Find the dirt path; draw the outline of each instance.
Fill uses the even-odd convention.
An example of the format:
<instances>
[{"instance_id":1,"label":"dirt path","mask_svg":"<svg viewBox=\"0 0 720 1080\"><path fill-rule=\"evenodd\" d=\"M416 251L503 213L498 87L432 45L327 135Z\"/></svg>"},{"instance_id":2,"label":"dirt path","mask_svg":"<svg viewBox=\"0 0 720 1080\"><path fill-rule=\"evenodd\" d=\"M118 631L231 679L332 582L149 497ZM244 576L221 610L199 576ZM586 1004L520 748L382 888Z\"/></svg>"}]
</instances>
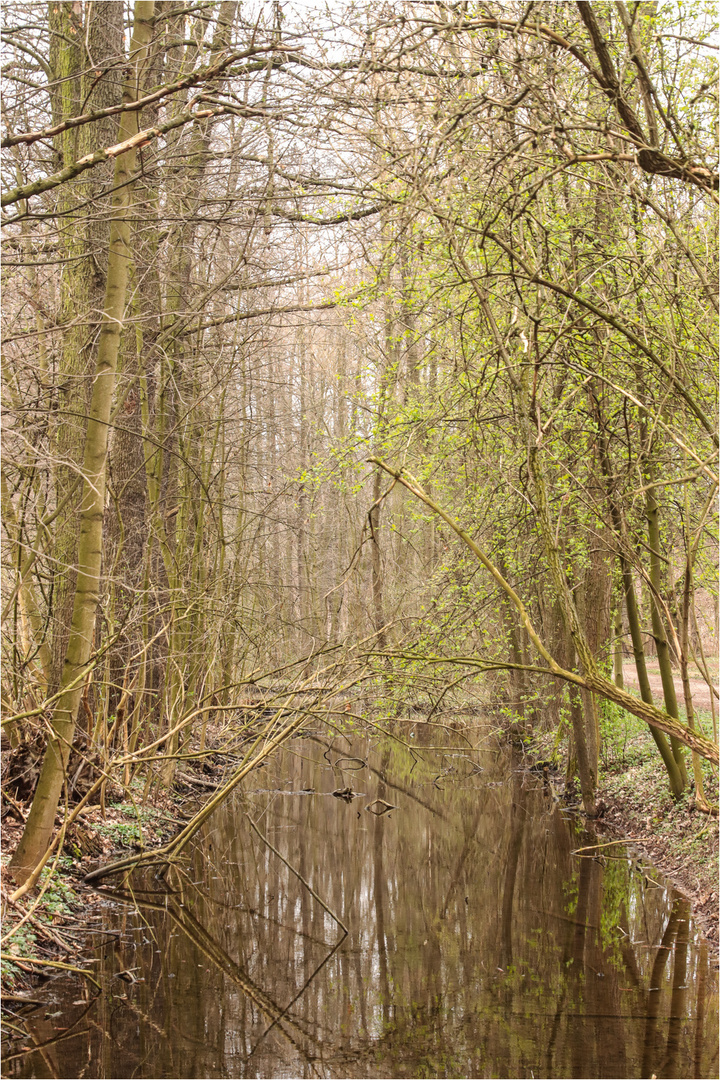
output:
<instances>
[{"instance_id":1,"label":"dirt path","mask_svg":"<svg viewBox=\"0 0 720 1080\"><path fill-rule=\"evenodd\" d=\"M691 675L690 682L694 708L710 714L711 710L711 692L705 681L700 677ZM648 665L648 674L653 695L657 704L662 705L662 684L659 670L656 665ZM623 663L623 675L627 689L638 689L637 677L634 663ZM683 708L684 698L682 684L679 671L674 671L675 688L679 706ZM718 702L716 697L716 710L718 707Z\"/></svg>"}]
</instances>

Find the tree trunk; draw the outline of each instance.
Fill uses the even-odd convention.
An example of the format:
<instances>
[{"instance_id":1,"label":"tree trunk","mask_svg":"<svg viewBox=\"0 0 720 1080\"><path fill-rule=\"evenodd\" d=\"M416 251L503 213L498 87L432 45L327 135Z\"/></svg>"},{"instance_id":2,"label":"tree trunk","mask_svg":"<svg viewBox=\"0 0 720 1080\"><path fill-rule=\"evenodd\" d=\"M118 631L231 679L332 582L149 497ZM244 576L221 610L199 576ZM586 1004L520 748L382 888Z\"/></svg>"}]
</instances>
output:
<instances>
[{"instance_id":1,"label":"tree trunk","mask_svg":"<svg viewBox=\"0 0 720 1080\"><path fill-rule=\"evenodd\" d=\"M100 166L81 182L59 188L57 209L64 223L59 235L64 263L60 288L60 321L63 331L60 360L57 373L57 411L51 414L56 505L65 505L54 529L51 641L52 669L49 691L55 693L61 681L76 588L78 531L76 525L81 499L80 475L93 369L91 347L99 321L94 313L102 308L108 231L107 214L88 215L83 204L97 200L112 176L112 166ZM51 93L53 120L57 124L87 107L91 110L119 104L120 90L112 61L123 55L123 5L104 0L88 11L87 39L76 4L67 2L49 4L50 66L56 78ZM56 136L55 155L61 168L97 147L111 142L117 128L114 117ZM91 67L88 51L111 65L99 80Z\"/></svg>"},{"instance_id":2,"label":"tree trunk","mask_svg":"<svg viewBox=\"0 0 720 1080\"><path fill-rule=\"evenodd\" d=\"M77 577L69 639L63 667L59 698L53 715L52 730L30 812L22 837L11 861L11 867L17 880L22 884L45 854L50 840L65 778L85 676L92 651L93 633L100 589L108 434L122 326L124 317L130 247L129 213L131 196L131 180L136 165L136 151L132 149L116 157L109 254L102 324L83 458L83 484L78 545ZM130 102L137 96L143 62L152 31L154 0L136 0L135 19L131 44L132 74L125 86L123 99ZM125 141L138 131L137 113L122 113L118 142Z\"/></svg>"},{"instance_id":3,"label":"tree trunk","mask_svg":"<svg viewBox=\"0 0 720 1080\"><path fill-rule=\"evenodd\" d=\"M613 475L603 429L603 420L598 400L593 396L590 402L598 420L598 441L600 449L600 463L608 488L611 517L615 533L620 546L619 558L622 586L622 598L617 602L622 624L622 599L624 599L641 699L648 705L653 705L653 698L647 670L641 625L631 566L623 551L627 549L628 541L625 519L614 490L615 481ZM677 800L682 796L686 785L670 745L663 732L651 726L650 731L666 770L673 798ZM615 683L621 691L625 689L615 676ZM622 672L622 656L620 669Z\"/></svg>"},{"instance_id":4,"label":"tree trunk","mask_svg":"<svg viewBox=\"0 0 720 1080\"><path fill-rule=\"evenodd\" d=\"M620 559L628 624L631 636L636 671L642 700L648 704L653 705L653 697L645 660L642 632L636 599L632 573L626 559ZM682 797L686 784L679 769L670 745L664 734L651 727L651 733L666 768L673 798L677 800Z\"/></svg>"},{"instance_id":5,"label":"tree trunk","mask_svg":"<svg viewBox=\"0 0 720 1080\"><path fill-rule=\"evenodd\" d=\"M653 487L648 486L646 492L646 515L648 527L648 540L650 563L650 581L652 586L651 607L652 630L660 669L666 712L675 719L679 719L679 714L670 652L660 606L660 598L662 594L662 573L660 547L659 510ZM674 758L682 779L683 789L687 786L687 776L681 742L671 737L670 741Z\"/></svg>"},{"instance_id":6,"label":"tree trunk","mask_svg":"<svg viewBox=\"0 0 720 1080\"><path fill-rule=\"evenodd\" d=\"M614 680L616 684L620 689L624 689L623 658L623 596L621 588L617 592L613 623L613 662Z\"/></svg>"}]
</instances>

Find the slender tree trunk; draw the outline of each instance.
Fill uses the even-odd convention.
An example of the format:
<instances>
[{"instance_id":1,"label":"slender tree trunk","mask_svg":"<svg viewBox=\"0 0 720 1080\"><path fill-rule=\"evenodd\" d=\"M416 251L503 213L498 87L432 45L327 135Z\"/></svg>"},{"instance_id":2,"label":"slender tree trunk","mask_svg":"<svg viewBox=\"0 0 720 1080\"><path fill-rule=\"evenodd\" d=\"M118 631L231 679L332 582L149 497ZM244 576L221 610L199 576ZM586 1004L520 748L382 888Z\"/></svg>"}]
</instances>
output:
<instances>
[{"instance_id":1,"label":"slender tree trunk","mask_svg":"<svg viewBox=\"0 0 720 1080\"><path fill-rule=\"evenodd\" d=\"M597 399L593 397L590 401L598 419L598 439L600 450L600 463L607 484L613 527L620 546L619 560L622 585L622 591L631 639L635 666L642 701L650 705L654 704L646 663L642 631L631 565L623 552L628 546L627 530L624 516L614 492L614 480L608 450L603 431L601 411ZM683 795L686 785L669 742L664 733L651 726L650 731L666 770L673 798L677 800ZM618 601L618 610L622 616L622 600ZM625 689L615 678L615 682L619 689Z\"/></svg>"},{"instance_id":2,"label":"slender tree trunk","mask_svg":"<svg viewBox=\"0 0 720 1080\"><path fill-rule=\"evenodd\" d=\"M135 170L136 153L134 149L116 157L109 254L103 316L83 459L83 489L80 517L77 578L69 639L63 667L60 694L52 721L52 730L30 812L19 844L12 858L11 867L18 882L23 883L47 850L65 778L87 666L91 656L93 633L100 589L108 432L125 307L130 247L129 215L131 195L131 179ZM136 99L146 49L151 38L154 0L136 0L135 16L130 55L132 73L126 84L123 96L127 102ZM138 131L137 113L123 113L119 128L119 143L129 138Z\"/></svg>"},{"instance_id":3,"label":"slender tree trunk","mask_svg":"<svg viewBox=\"0 0 720 1080\"><path fill-rule=\"evenodd\" d=\"M112 175L112 166L102 166L80 185L69 183L58 190L58 211L64 224L58 236L64 260L60 288L60 322L63 329L61 352L57 374L57 410L51 413L51 434L53 449L56 505L65 506L54 527L51 640L52 668L49 691L54 694L60 685L72 617L77 571L77 522L82 490L77 478L82 469L85 423L90 401L93 369L92 347L98 324L96 312L102 308L108 231L107 215L86 209L86 199L91 207ZM53 121L57 124L87 108L91 110L118 104L120 96L115 61L122 53L123 5L102 0L87 11L88 29L83 29L79 4L63 1L49 4L50 65L55 77L51 91ZM55 137L55 155L61 168L101 145L111 142L118 126L113 117ZM110 64L98 80L87 51Z\"/></svg>"},{"instance_id":4,"label":"slender tree trunk","mask_svg":"<svg viewBox=\"0 0 720 1080\"><path fill-rule=\"evenodd\" d=\"M555 592L569 639L569 652L576 654L584 674L593 674L597 671L592 652L582 630L577 612L561 561L549 513L546 484L539 447L524 420L528 452L528 464L533 483L537 519ZM594 722L592 715L586 718L584 709L571 706L571 717L583 806L586 814L591 817L595 815L595 797L597 778L591 755L591 744L588 733L587 725ZM571 695L578 692L571 687ZM526 407L524 416L529 415Z\"/></svg>"},{"instance_id":5,"label":"slender tree trunk","mask_svg":"<svg viewBox=\"0 0 720 1080\"><path fill-rule=\"evenodd\" d=\"M660 548L659 507L652 487L648 486L646 493L646 515L648 527L648 540L650 564L650 579L652 587L651 606L652 632L655 642L663 689L666 712L675 719L679 719L679 714L670 652L660 606L660 598L662 594L662 573ZM674 758L677 764L683 785L683 790L687 785L687 776L682 747L678 740L671 737L670 741Z\"/></svg>"},{"instance_id":6,"label":"slender tree trunk","mask_svg":"<svg viewBox=\"0 0 720 1080\"><path fill-rule=\"evenodd\" d=\"M620 559L628 624L631 636L636 671L642 700L648 704L653 705L653 697L646 665L641 624L636 600L634 584L631 570L626 560ZM669 743L663 733L651 727L651 733L667 771L672 794L676 800L681 798L686 786Z\"/></svg>"},{"instance_id":7,"label":"slender tree trunk","mask_svg":"<svg viewBox=\"0 0 720 1080\"><path fill-rule=\"evenodd\" d=\"M382 562L379 538L380 516L381 474L378 468L373 479L373 505L369 515L371 530L372 588L372 603L373 625L376 636L377 648L381 651L386 649L385 620L383 597L383 581Z\"/></svg>"},{"instance_id":8,"label":"slender tree trunk","mask_svg":"<svg viewBox=\"0 0 720 1080\"><path fill-rule=\"evenodd\" d=\"M155 344L159 332L162 307L158 264L158 185L155 172L139 176L134 186L133 250L129 284L132 306L133 324L123 333L117 378L117 394L122 404L117 422L111 434L108 468L108 485L112 500L106 523L105 569L115 601L108 614L115 623L124 627L116 644L111 647L109 657L110 683L108 695L108 712L115 713L121 697L121 688L133 656L141 656L149 597L145 593L147 561L143 554L148 546L151 565L155 538L149 533L147 455L152 458L151 443L144 444L144 435L149 431L154 363L156 359ZM161 86L163 79L163 34L156 35L144 67L144 85ZM159 123L159 102L140 113L139 126L144 130ZM136 695L140 701L145 686L136 684ZM156 10L156 17L164 15L162 1ZM134 662L145 669L146 658Z\"/></svg>"},{"instance_id":9,"label":"slender tree trunk","mask_svg":"<svg viewBox=\"0 0 720 1080\"><path fill-rule=\"evenodd\" d=\"M616 684L620 689L624 689L623 658L623 594L621 589L617 589L616 600L613 623L613 660L614 680Z\"/></svg>"}]
</instances>

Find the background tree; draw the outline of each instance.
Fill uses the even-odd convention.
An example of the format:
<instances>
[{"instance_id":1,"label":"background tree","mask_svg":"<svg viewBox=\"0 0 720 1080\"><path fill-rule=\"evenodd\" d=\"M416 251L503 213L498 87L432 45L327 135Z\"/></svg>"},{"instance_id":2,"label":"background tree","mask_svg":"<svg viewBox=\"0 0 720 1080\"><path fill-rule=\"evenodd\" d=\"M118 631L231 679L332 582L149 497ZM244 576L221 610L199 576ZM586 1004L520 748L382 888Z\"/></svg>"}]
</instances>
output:
<instances>
[{"instance_id":1,"label":"background tree","mask_svg":"<svg viewBox=\"0 0 720 1080\"><path fill-rule=\"evenodd\" d=\"M210 718L303 683L327 694L352 672L384 715L421 703L431 717L452 699L506 709L522 728L548 724L565 736L568 774L579 773L585 809L593 813L604 710L620 705L648 722L676 798L688 785L682 746L717 757L693 710L689 667L713 683L706 657L717 616L713 496L716 489L716 275L715 66L705 14L618 4L391 5L381 15L361 4L320 16L266 5L255 19L230 0L187 10L165 0L141 17L145 36L124 52L121 4L6 5L5 241L4 499L3 689L18 792L34 789L40 751L54 781L41 784L15 867L27 873L46 849L63 783L68 800L108 775L128 783L146 745L148 782L171 783L178 756L202 750ZM618 636L633 648L641 699L610 678ZM646 669L650 651L662 670L663 707L653 700ZM683 720L672 666L683 673ZM458 521L472 544L455 541ZM693 781L703 802L698 760Z\"/></svg>"}]
</instances>

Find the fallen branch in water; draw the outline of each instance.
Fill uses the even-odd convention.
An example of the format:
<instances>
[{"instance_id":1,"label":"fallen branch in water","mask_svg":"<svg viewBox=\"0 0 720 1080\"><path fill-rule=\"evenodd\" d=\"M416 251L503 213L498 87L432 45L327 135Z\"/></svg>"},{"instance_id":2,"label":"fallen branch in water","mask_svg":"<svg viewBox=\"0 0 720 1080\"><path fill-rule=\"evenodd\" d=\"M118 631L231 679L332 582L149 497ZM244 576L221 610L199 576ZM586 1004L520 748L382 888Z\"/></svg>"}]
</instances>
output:
<instances>
[{"instance_id":1,"label":"fallen branch in water","mask_svg":"<svg viewBox=\"0 0 720 1080\"><path fill-rule=\"evenodd\" d=\"M71 965L65 963L24 956L20 957L13 954L2 952L0 955L0 959L16 965L21 968L23 964L40 967L51 967L69 971L83 976L95 985L99 991L101 988L98 982L91 976L87 970Z\"/></svg>"},{"instance_id":2,"label":"fallen branch in water","mask_svg":"<svg viewBox=\"0 0 720 1080\"><path fill-rule=\"evenodd\" d=\"M175 838L161 848L126 858L96 869L85 876L84 881L88 884L94 883L111 874L129 870L148 863L163 864L172 862L219 805L221 805L239 783L287 739L297 732L307 718L307 713L304 709L298 716L267 742L255 756L240 767L232 777L216 791L203 808L195 815ZM264 735L271 729L275 722L275 717L265 729Z\"/></svg>"}]
</instances>

